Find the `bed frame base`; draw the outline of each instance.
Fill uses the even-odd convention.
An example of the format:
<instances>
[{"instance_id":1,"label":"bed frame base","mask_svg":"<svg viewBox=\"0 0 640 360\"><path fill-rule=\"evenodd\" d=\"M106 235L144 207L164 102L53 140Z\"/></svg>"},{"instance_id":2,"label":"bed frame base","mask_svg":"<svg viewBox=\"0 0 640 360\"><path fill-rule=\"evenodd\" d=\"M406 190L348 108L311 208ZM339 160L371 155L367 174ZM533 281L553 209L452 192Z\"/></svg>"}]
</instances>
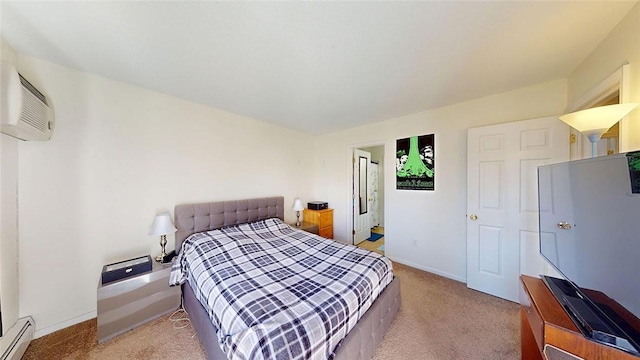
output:
<instances>
[{"instance_id":1,"label":"bed frame base","mask_svg":"<svg viewBox=\"0 0 640 360\"><path fill-rule=\"evenodd\" d=\"M371 359L375 350L382 340L386 332L389 328L400 307L400 279L396 277L380 295L343 341L336 352L335 360L367 360ZM208 360L222 360L227 358L220 348L217 341L216 329L211 322L206 311L196 298L190 285L186 283L182 285L183 305L197 334Z\"/></svg>"}]
</instances>

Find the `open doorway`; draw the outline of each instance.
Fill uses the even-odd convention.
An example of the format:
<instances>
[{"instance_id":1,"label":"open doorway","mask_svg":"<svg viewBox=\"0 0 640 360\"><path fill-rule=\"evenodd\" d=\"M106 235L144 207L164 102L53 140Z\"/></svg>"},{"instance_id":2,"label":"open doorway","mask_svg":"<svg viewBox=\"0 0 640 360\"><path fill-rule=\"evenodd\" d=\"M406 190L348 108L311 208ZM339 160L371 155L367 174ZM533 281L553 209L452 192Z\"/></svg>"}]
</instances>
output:
<instances>
[{"instance_id":1,"label":"open doorway","mask_svg":"<svg viewBox=\"0 0 640 360\"><path fill-rule=\"evenodd\" d=\"M384 145L374 145L354 148L352 195L354 207L352 207L353 219L352 225L353 243L360 247L383 254L385 253L384 222L384 155L385 149Z\"/></svg>"},{"instance_id":2,"label":"open doorway","mask_svg":"<svg viewBox=\"0 0 640 360\"><path fill-rule=\"evenodd\" d=\"M564 112L569 113L594 107L630 102L629 77L629 63L623 66L570 105ZM606 132L598 142L598 156L607 155L631 150L628 148L629 130L628 119L623 118ZM571 140L570 145L570 159L574 160L591 157L591 146L586 137L581 135L577 130L571 128L570 131Z\"/></svg>"}]
</instances>

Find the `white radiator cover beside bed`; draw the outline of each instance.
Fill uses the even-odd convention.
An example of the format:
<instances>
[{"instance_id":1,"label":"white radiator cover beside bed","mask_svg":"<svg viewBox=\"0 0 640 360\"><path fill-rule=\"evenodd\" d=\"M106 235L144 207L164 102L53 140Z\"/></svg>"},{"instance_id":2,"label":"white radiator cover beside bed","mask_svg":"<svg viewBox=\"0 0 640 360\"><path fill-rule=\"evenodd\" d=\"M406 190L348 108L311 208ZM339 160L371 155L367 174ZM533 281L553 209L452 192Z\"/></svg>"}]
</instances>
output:
<instances>
[{"instance_id":1,"label":"white radiator cover beside bed","mask_svg":"<svg viewBox=\"0 0 640 360\"><path fill-rule=\"evenodd\" d=\"M24 354L34 335L35 323L31 316L19 319L15 323L0 340L0 360L19 360Z\"/></svg>"}]
</instances>

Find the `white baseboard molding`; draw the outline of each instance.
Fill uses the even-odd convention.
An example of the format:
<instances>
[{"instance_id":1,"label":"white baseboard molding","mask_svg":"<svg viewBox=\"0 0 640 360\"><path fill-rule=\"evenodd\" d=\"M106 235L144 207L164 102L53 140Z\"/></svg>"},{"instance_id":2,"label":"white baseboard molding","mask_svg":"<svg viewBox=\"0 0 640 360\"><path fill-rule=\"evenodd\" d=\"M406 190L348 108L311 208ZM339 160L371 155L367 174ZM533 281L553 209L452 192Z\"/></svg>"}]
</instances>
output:
<instances>
[{"instance_id":1,"label":"white baseboard molding","mask_svg":"<svg viewBox=\"0 0 640 360\"><path fill-rule=\"evenodd\" d=\"M34 332L35 324L32 318L29 316L17 320L15 324L0 338L0 360L17 360L21 359L34 336Z\"/></svg>"},{"instance_id":2,"label":"white baseboard molding","mask_svg":"<svg viewBox=\"0 0 640 360\"><path fill-rule=\"evenodd\" d=\"M81 315L59 323L40 329L36 329L34 338L39 338L54 332L93 318L97 317L97 310L95 310L82 315Z\"/></svg>"},{"instance_id":3,"label":"white baseboard molding","mask_svg":"<svg viewBox=\"0 0 640 360\"><path fill-rule=\"evenodd\" d=\"M435 269L427 267L422 266L406 260L393 257L385 255L385 256L393 261L415 268L434 274L448 278L457 281L461 282L466 284L466 277L462 277Z\"/></svg>"}]
</instances>

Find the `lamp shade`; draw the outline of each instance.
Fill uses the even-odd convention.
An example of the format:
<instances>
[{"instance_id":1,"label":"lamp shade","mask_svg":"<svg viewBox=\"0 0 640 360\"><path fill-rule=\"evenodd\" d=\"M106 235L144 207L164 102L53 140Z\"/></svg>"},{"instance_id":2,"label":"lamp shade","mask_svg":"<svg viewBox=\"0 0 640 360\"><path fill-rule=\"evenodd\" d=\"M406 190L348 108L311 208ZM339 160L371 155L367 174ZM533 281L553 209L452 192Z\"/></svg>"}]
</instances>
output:
<instances>
[{"instance_id":1,"label":"lamp shade","mask_svg":"<svg viewBox=\"0 0 640 360\"><path fill-rule=\"evenodd\" d=\"M638 106L638 103L626 103L597 107L570 113L562 116L558 118L589 138L591 142L598 141L603 134L610 128Z\"/></svg>"},{"instance_id":2,"label":"lamp shade","mask_svg":"<svg viewBox=\"0 0 640 360\"><path fill-rule=\"evenodd\" d=\"M298 198L296 198L293 205L292 210L297 211L302 211L304 208L302 203L300 199Z\"/></svg>"},{"instance_id":3,"label":"lamp shade","mask_svg":"<svg viewBox=\"0 0 640 360\"><path fill-rule=\"evenodd\" d=\"M167 212L156 215L154 222L150 230L149 234L150 236L165 235L177 231L173 224L171 218L170 214Z\"/></svg>"}]
</instances>

